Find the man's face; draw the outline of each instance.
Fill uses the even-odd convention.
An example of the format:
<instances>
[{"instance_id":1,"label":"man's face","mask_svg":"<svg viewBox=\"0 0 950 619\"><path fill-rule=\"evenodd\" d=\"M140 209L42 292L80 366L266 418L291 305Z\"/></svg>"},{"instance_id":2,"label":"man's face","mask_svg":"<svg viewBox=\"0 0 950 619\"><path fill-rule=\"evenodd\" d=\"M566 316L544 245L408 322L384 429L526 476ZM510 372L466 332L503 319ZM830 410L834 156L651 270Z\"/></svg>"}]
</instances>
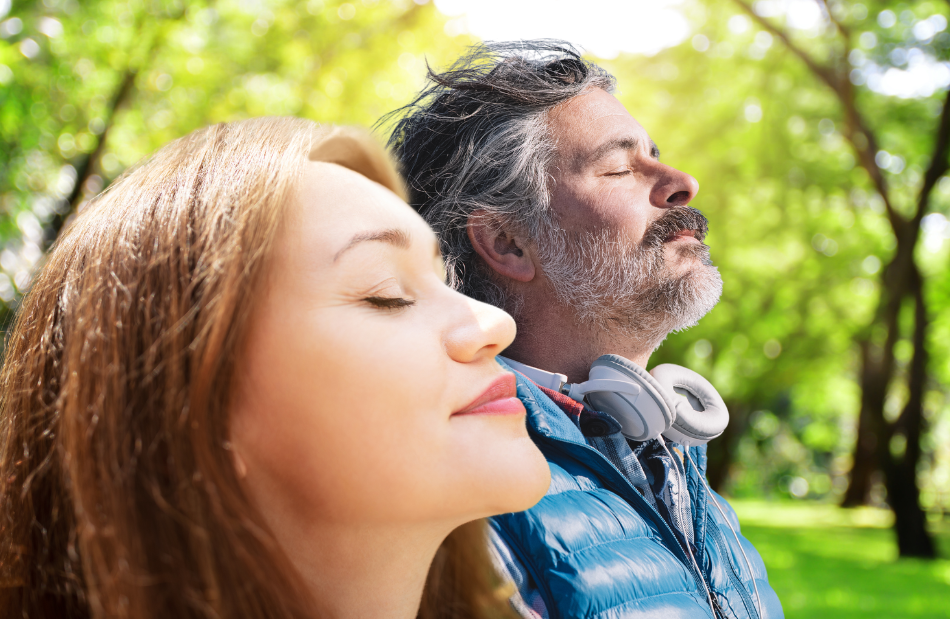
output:
<instances>
[{"instance_id":1,"label":"man's face","mask_svg":"<svg viewBox=\"0 0 950 619\"><path fill-rule=\"evenodd\" d=\"M686 206L699 190L696 179L659 161L659 151L647 133L615 97L595 87L552 111L548 124L558 152L551 170L553 185L551 207L558 225L537 245L543 268L561 300L577 308L580 320L596 320L605 327L661 341L670 331L691 326L715 304L722 289L719 274L711 264L705 244L706 219L696 210Z\"/></svg>"}]
</instances>

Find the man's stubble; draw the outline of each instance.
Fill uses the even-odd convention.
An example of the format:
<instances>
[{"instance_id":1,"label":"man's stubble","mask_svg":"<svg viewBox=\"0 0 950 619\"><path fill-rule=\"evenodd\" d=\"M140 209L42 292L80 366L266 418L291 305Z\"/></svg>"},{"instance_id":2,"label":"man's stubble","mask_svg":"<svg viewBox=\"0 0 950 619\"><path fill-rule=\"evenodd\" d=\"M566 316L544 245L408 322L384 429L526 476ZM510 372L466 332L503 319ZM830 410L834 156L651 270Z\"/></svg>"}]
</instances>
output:
<instances>
[{"instance_id":1,"label":"man's stubble","mask_svg":"<svg viewBox=\"0 0 950 619\"><path fill-rule=\"evenodd\" d=\"M638 244L609 228L599 232L567 233L555 225L549 225L538 245L539 260L557 300L573 312L578 324L588 324L615 336L633 340L643 349L655 349L669 333L694 326L719 300L722 290L722 281L717 268L712 265L708 247L702 243L709 223L699 211L690 207L674 207L651 224ZM669 247L680 260L668 260L666 240L680 230L695 230L699 243L679 241Z\"/></svg>"}]
</instances>

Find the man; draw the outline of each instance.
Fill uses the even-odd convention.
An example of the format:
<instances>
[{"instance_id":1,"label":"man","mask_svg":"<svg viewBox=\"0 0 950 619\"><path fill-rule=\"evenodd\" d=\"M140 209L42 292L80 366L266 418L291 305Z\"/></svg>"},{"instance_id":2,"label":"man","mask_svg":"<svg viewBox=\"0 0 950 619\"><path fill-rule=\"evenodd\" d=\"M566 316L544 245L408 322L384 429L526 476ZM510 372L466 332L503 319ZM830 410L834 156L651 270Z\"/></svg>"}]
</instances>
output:
<instances>
[{"instance_id":1,"label":"man","mask_svg":"<svg viewBox=\"0 0 950 619\"><path fill-rule=\"evenodd\" d=\"M591 363L605 353L623 356L643 368L668 333L692 326L718 302L722 283L703 242L708 224L699 211L687 206L699 190L696 179L659 161L659 151L646 132L611 93L615 79L597 65L584 61L572 46L555 40L479 45L446 72L430 74L431 84L402 113L389 140L407 178L411 202L439 234L451 284L469 295L507 309L518 322L518 336L504 356L521 363L566 375L574 383L586 380ZM499 557L520 590L512 604L527 617L782 617L781 606L767 579L764 566L751 544L736 533L739 524L723 499L721 512L699 481L705 470L705 447L685 448L656 439L638 442L625 439L615 418L519 377L519 395L527 408L529 430L551 465L553 483L546 497L533 509L492 519L493 538Z\"/></svg>"}]
</instances>

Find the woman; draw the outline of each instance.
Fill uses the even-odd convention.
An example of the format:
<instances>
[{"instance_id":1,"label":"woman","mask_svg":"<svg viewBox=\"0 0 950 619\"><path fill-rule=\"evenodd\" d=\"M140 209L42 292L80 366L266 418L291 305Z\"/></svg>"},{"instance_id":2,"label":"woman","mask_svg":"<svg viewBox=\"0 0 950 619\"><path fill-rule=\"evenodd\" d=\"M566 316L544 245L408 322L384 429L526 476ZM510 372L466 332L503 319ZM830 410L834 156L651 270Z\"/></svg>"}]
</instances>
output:
<instances>
[{"instance_id":1,"label":"woman","mask_svg":"<svg viewBox=\"0 0 950 619\"><path fill-rule=\"evenodd\" d=\"M6 348L0 391L0 611L3 617L445 617L504 616L503 596L495 593L481 527L476 519L529 507L543 496L549 481L547 464L527 436L513 381L493 360L514 338L509 316L447 288L434 234L401 198L403 190L384 153L362 133L291 119L258 119L200 130L165 147L98 197L62 235L24 300Z\"/></svg>"}]
</instances>

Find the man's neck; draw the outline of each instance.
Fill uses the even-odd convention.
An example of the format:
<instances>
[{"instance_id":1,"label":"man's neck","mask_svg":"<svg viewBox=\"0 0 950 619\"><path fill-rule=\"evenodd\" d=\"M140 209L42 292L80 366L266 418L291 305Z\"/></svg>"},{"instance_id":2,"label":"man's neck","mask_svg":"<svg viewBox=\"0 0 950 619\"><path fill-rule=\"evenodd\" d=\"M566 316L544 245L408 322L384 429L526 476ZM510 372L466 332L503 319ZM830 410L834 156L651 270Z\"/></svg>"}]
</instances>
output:
<instances>
[{"instance_id":1,"label":"man's neck","mask_svg":"<svg viewBox=\"0 0 950 619\"><path fill-rule=\"evenodd\" d=\"M587 380L591 363L604 354L620 355L645 368L652 354L662 341L656 341L655 335L642 336L636 333L616 333L600 325L579 323L574 308L563 306L549 285L540 279L515 291L524 301L516 316L518 334L516 339L502 355L519 362L551 372L565 374L570 382L582 382Z\"/></svg>"},{"instance_id":2,"label":"man's neck","mask_svg":"<svg viewBox=\"0 0 950 619\"><path fill-rule=\"evenodd\" d=\"M567 375L569 382L575 383L587 380L591 363L603 354L617 354L645 368L656 346L651 343L646 345L629 336L618 336L566 321L558 326L548 326L556 323L534 320L519 321L517 338L503 355L521 363L551 372L555 372Z\"/></svg>"}]
</instances>

